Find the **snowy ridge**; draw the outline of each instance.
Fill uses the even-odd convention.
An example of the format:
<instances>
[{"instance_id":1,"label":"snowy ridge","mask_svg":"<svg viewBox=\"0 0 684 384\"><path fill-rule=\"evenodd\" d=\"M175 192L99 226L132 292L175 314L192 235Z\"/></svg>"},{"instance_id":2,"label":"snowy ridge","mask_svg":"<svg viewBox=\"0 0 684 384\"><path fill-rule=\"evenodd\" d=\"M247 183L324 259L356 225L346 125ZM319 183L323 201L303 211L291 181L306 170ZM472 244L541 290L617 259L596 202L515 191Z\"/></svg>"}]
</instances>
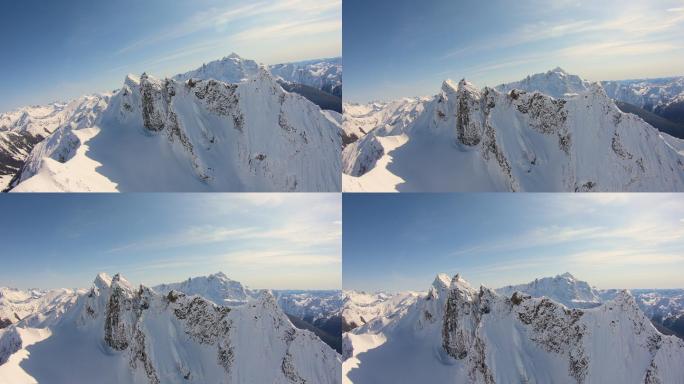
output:
<instances>
[{"instance_id":1,"label":"snowy ridge","mask_svg":"<svg viewBox=\"0 0 684 384\"><path fill-rule=\"evenodd\" d=\"M385 293L370 293L355 291L344 291L344 300L342 309L343 325L343 333L364 325L376 318L386 316L392 313L407 307L413 304L421 294L417 292L402 292L393 294Z\"/></svg>"},{"instance_id":2,"label":"snowy ridge","mask_svg":"<svg viewBox=\"0 0 684 384\"><path fill-rule=\"evenodd\" d=\"M188 296L176 291L161 295L143 286L136 288L119 275L112 277L100 273L90 291L79 296L76 304L63 315L58 323L38 336L29 337L29 332L38 333L36 329L13 326L0 335L0 351L15 349L0 367L0 382L24 383L49 381L55 383L89 382L112 383L204 383L209 382L340 383L340 356L311 333L296 329L278 307L273 296L268 291L242 305L231 307L218 306L198 296ZM73 369L76 360L80 369Z\"/></svg>"},{"instance_id":3,"label":"snowy ridge","mask_svg":"<svg viewBox=\"0 0 684 384\"><path fill-rule=\"evenodd\" d=\"M354 383L443 382L492 383L587 383L610 382L633 383L684 383L684 369L680 363L684 357L684 342L676 337L661 335L651 324L628 292L622 291L611 301L591 309L570 309L548 298L536 298L517 292L509 296L500 295L486 287L474 288L457 274L449 283L441 276L437 276L429 293L406 310L404 314L386 322L382 327L373 328L367 325L345 334L343 382Z\"/></svg>"},{"instance_id":4,"label":"snowy ridge","mask_svg":"<svg viewBox=\"0 0 684 384\"><path fill-rule=\"evenodd\" d=\"M530 283L503 287L495 290L502 295L509 296L516 292L522 293L538 298L547 297L570 308L591 308L614 299L623 291L619 289L612 289L600 290L591 286L586 282L578 279L569 273L565 273L554 277L547 277L536 279ZM638 306L652 322L662 332L673 333L684 339L684 330L682 326L684 322L684 289L634 289L629 292L634 298Z\"/></svg>"},{"instance_id":5,"label":"snowy ridge","mask_svg":"<svg viewBox=\"0 0 684 384\"><path fill-rule=\"evenodd\" d=\"M89 110L87 123L63 125L31 152L12 185L14 191L340 191L340 170L341 130L339 121L301 96L284 91L266 69L251 61L232 55L220 61L174 79L158 80L144 73L140 78L129 75L121 88L105 103ZM215 80L211 76L221 77L234 83ZM186 76L208 76L191 78L181 81ZM119 148L126 148L125 157Z\"/></svg>"},{"instance_id":6,"label":"snowy ridge","mask_svg":"<svg viewBox=\"0 0 684 384\"><path fill-rule=\"evenodd\" d=\"M74 303L76 298L82 291L67 289L43 290L34 289L27 291L4 287L0 287L0 329L16 323L21 322L32 327L44 327L53 322L58 318Z\"/></svg>"},{"instance_id":7,"label":"snowy ridge","mask_svg":"<svg viewBox=\"0 0 684 384\"><path fill-rule=\"evenodd\" d=\"M35 106L22 108L6 113L0 114L0 190L4 190L9 186L12 179L20 169L34 147L61 126L66 125L80 127L86 127L93 123L94 116L107 104L110 94L84 96L67 103L55 103L44 106Z\"/></svg>"},{"instance_id":8,"label":"snowy ridge","mask_svg":"<svg viewBox=\"0 0 684 384\"><path fill-rule=\"evenodd\" d=\"M400 102L401 108L387 108L387 114L372 108L374 118L349 116L347 124L368 133L362 138L346 146L343 151L344 191L355 191L684 191L684 163L681 155L671 143L678 140L659 132L636 116L621 112L598 83L587 84L559 71L552 71L546 88L536 75L521 83L533 87L564 94L567 98L557 99L542 93L515 90L505 93L487 87L481 90L463 79L457 84L447 80L443 83L441 92L432 98Z\"/></svg>"}]
</instances>

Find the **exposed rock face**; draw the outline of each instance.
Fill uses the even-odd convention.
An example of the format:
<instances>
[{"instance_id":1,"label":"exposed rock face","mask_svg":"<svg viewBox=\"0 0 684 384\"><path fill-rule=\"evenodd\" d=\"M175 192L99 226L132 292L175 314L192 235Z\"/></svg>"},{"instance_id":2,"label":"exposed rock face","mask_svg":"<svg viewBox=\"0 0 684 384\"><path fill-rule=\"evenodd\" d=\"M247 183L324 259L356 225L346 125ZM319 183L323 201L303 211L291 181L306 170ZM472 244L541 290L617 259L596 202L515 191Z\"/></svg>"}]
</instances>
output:
<instances>
[{"instance_id":1,"label":"exposed rock face","mask_svg":"<svg viewBox=\"0 0 684 384\"><path fill-rule=\"evenodd\" d=\"M105 321L105 342L111 347L117 350L123 350L128 348L130 338L132 334L131 324L126 321L127 314L132 308L132 301L131 292L124 286L120 282L120 275L115 275L112 281L111 292L107 309L107 313Z\"/></svg>"},{"instance_id":2,"label":"exposed rock face","mask_svg":"<svg viewBox=\"0 0 684 384\"><path fill-rule=\"evenodd\" d=\"M480 94L478 90L464 80L461 80L458 85L456 96L457 98L457 124L456 129L459 142L468 146L474 146L480 143L482 139L483 130L482 119L482 111L480 103ZM452 88L450 88L448 83L444 83L443 90L450 94Z\"/></svg>"},{"instance_id":3,"label":"exposed rock face","mask_svg":"<svg viewBox=\"0 0 684 384\"><path fill-rule=\"evenodd\" d=\"M0 333L0 365L6 363L10 356L22 348L22 341L20 337L16 328L12 327Z\"/></svg>"}]
</instances>

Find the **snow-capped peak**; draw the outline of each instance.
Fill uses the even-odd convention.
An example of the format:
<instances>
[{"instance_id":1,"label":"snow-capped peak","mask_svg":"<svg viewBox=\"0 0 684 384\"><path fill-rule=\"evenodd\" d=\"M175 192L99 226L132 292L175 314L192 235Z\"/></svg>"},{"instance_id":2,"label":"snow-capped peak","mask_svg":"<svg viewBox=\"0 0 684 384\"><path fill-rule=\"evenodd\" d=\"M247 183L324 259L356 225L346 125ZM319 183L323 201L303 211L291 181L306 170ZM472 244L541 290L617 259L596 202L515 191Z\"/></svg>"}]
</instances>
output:
<instances>
[{"instance_id":1,"label":"snow-capped peak","mask_svg":"<svg viewBox=\"0 0 684 384\"><path fill-rule=\"evenodd\" d=\"M442 91L448 94L451 93L456 93L458 89L459 85L455 83L450 79L445 79L443 82L441 87Z\"/></svg>"},{"instance_id":2,"label":"snow-capped peak","mask_svg":"<svg viewBox=\"0 0 684 384\"><path fill-rule=\"evenodd\" d=\"M576 75L570 74L560 67L557 67L544 73L540 73L529 76L522 80L497 86L496 89L502 92L508 92L514 89L523 90L529 92L540 92L555 98L565 98L585 91L590 88L591 83Z\"/></svg>"},{"instance_id":3,"label":"snow-capped peak","mask_svg":"<svg viewBox=\"0 0 684 384\"><path fill-rule=\"evenodd\" d=\"M519 292L527 294L533 297L547 297L561 303L570 308L588 308L597 306L601 303L600 292L591 286L586 282L578 279L568 272L559 275L537 279L527 284L523 284L508 286L497 289L497 293L509 296L515 292Z\"/></svg>"},{"instance_id":4,"label":"snow-capped peak","mask_svg":"<svg viewBox=\"0 0 684 384\"><path fill-rule=\"evenodd\" d=\"M238 54L234 52L230 53L230 54L223 58L223 60L227 60L232 59L242 60L242 57Z\"/></svg>"},{"instance_id":5,"label":"snow-capped peak","mask_svg":"<svg viewBox=\"0 0 684 384\"><path fill-rule=\"evenodd\" d=\"M254 60L244 59L234 52L222 59L203 64L200 68L175 76L174 79L178 81L184 81L195 78L200 79L213 79L232 84L245 82L259 75L263 67Z\"/></svg>"},{"instance_id":6,"label":"snow-capped peak","mask_svg":"<svg viewBox=\"0 0 684 384\"><path fill-rule=\"evenodd\" d=\"M231 306L244 304L252 297L251 292L243 286L240 282L230 279L227 275L221 272L205 276L193 277L178 283L164 284L153 287L153 290L162 294L166 294L173 290L189 295L196 295L201 296L219 305L227 305Z\"/></svg>"},{"instance_id":7,"label":"snow-capped peak","mask_svg":"<svg viewBox=\"0 0 684 384\"><path fill-rule=\"evenodd\" d=\"M105 289L110 287L112 283L112 277L111 277L107 274L103 272L101 272L95 277L94 282L94 286L99 289Z\"/></svg>"},{"instance_id":8,"label":"snow-capped peak","mask_svg":"<svg viewBox=\"0 0 684 384\"><path fill-rule=\"evenodd\" d=\"M443 273L439 273L435 278L432 284L432 287L439 290L448 288L449 287L451 283L451 279L448 274Z\"/></svg>"},{"instance_id":9,"label":"snow-capped peak","mask_svg":"<svg viewBox=\"0 0 684 384\"><path fill-rule=\"evenodd\" d=\"M132 284L121 275L122 274L117 273L112 277L111 282L111 287L114 291L118 288L123 290L127 292L131 292L134 290Z\"/></svg>"}]
</instances>

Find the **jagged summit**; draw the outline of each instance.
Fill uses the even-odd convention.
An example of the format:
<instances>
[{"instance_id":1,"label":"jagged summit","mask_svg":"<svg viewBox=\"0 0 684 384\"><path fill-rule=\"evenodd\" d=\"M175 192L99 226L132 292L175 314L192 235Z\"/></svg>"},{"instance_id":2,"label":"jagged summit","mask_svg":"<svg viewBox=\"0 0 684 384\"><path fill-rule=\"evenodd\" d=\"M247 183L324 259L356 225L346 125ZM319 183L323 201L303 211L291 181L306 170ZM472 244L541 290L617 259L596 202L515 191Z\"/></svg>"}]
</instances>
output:
<instances>
[{"instance_id":1,"label":"jagged summit","mask_svg":"<svg viewBox=\"0 0 684 384\"><path fill-rule=\"evenodd\" d=\"M110 277L107 273L101 272L97 274L94 280L94 285L99 288L110 287L112 282L112 277Z\"/></svg>"},{"instance_id":2,"label":"jagged summit","mask_svg":"<svg viewBox=\"0 0 684 384\"><path fill-rule=\"evenodd\" d=\"M569 73L563 69L559 66L558 66L553 69L549 70L548 73L555 73L564 74L564 75Z\"/></svg>"},{"instance_id":3,"label":"jagged summit","mask_svg":"<svg viewBox=\"0 0 684 384\"><path fill-rule=\"evenodd\" d=\"M566 98L588 90L592 83L583 79L576 75L570 74L560 67L557 67L544 73L539 73L531 75L520 81L500 85L495 88L502 92L509 92L514 89L523 90L529 92L539 92L557 98Z\"/></svg>"},{"instance_id":4,"label":"jagged summit","mask_svg":"<svg viewBox=\"0 0 684 384\"><path fill-rule=\"evenodd\" d=\"M449 93L454 93L456 92L458 88L460 83L459 84L455 83L450 79L445 79L443 82L441 87L442 91Z\"/></svg>"},{"instance_id":5,"label":"jagged summit","mask_svg":"<svg viewBox=\"0 0 684 384\"><path fill-rule=\"evenodd\" d=\"M576 279L569 271L557 276L568 279L572 280L576 280Z\"/></svg>"},{"instance_id":6,"label":"jagged summit","mask_svg":"<svg viewBox=\"0 0 684 384\"><path fill-rule=\"evenodd\" d=\"M231 53L223 58L224 60L231 59L236 59L240 60L243 58L240 55L234 52L231 52Z\"/></svg>"},{"instance_id":7,"label":"jagged summit","mask_svg":"<svg viewBox=\"0 0 684 384\"><path fill-rule=\"evenodd\" d=\"M451 279L448 274L442 273L438 273L433 282L432 287L440 289L447 288L449 287L451 283Z\"/></svg>"}]
</instances>

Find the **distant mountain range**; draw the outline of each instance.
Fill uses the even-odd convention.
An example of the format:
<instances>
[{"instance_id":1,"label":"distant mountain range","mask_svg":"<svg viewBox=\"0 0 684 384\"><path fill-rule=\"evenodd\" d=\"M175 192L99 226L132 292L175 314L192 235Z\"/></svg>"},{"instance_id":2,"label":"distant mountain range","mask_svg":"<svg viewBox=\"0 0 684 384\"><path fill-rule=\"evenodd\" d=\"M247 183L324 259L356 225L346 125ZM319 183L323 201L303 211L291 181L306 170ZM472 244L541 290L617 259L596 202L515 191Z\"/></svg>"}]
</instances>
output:
<instances>
[{"instance_id":1,"label":"distant mountain range","mask_svg":"<svg viewBox=\"0 0 684 384\"><path fill-rule=\"evenodd\" d=\"M345 104L343 127L346 146L343 151L343 191L576 191L684 191L684 164L681 153L682 140L659 131L636 115L622 112L600 83L591 83L557 68L545 73L532 75L518 82L480 89L465 80L456 83L446 80L435 97L404 99L389 103Z\"/></svg>"}]
</instances>

